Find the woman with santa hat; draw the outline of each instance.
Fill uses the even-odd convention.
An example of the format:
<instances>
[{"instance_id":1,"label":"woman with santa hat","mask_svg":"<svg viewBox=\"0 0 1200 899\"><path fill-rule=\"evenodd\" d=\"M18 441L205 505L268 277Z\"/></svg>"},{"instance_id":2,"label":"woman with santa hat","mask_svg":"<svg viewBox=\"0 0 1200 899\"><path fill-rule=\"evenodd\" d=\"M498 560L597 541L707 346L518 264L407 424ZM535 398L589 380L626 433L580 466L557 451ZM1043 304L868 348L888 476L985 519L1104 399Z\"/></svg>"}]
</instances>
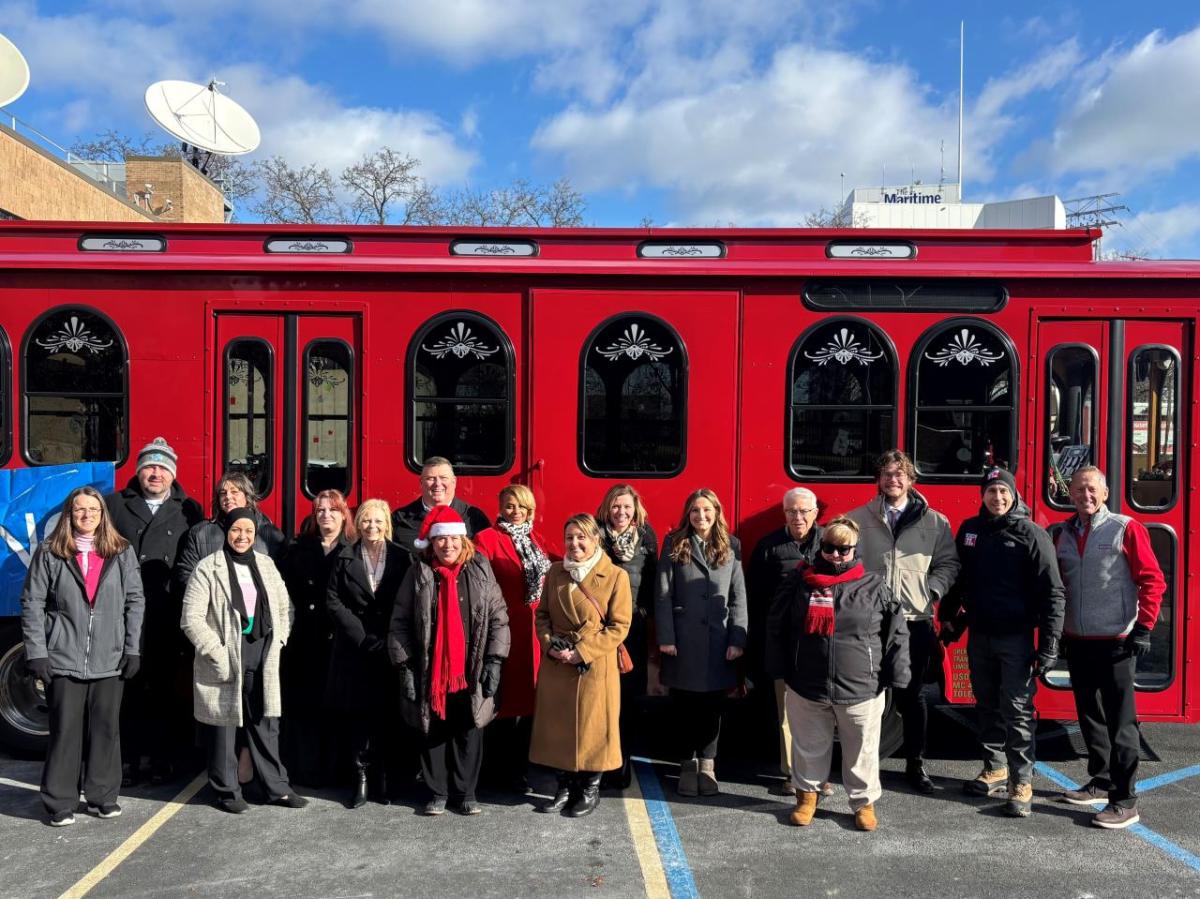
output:
<instances>
[{"instance_id":1,"label":"woman with santa hat","mask_svg":"<svg viewBox=\"0 0 1200 899\"><path fill-rule=\"evenodd\" d=\"M425 518L415 545L421 553L403 580L393 609L387 642L390 658L400 671L400 709L405 722L422 733L421 767L424 781L432 794L422 813L432 816L443 814L449 802L463 816L482 812L475 795L482 761L482 729L492 720L503 663L510 650L510 632L505 600L488 562L476 552L462 517L450 506L436 506Z\"/></svg>"}]
</instances>

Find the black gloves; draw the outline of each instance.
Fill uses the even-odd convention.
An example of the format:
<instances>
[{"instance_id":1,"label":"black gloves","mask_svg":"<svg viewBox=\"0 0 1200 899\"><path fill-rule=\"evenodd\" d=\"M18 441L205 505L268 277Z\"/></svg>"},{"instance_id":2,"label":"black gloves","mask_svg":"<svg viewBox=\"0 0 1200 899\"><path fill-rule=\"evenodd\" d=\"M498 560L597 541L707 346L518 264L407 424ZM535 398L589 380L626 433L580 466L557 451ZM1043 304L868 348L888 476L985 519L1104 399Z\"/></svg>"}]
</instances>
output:
<instances>
[{"instance_id":1,"label":"black gloves","mask_svg":"<svg viewBox=\"0 0 1200 899\"><path fill-rule=\"evenodd\" d=\"M52 676L51 667L48 658L28 659L26 665L29 674L40 680L48 686Z\"/></svg>"},{"instance_id":2,"label":"black gloves","mask_svg":"<svg viewBox=\"0 0 1200 899\"><path fill-rule=\"evenodd\" d=\"M385 641L379 637L373 634L366 634L360 644L360 648L365 652L371 654L379 652L385 648Z\"/></svg>"},{"instance_id":3,"label":"black gloves","mask_svg":"<svg viewBox=\"0 0 1200 899\"><path fill-rule=\"evenodd\" d=\"M965 621L960 615L953 620L949 621L940 621L938 635L938 639L944 646L948 647L959 639L965 629Z\"/></svg>"},{"instance_id":4,"label":"black gloves","mask_svg":"<svg viewBox=\"0 0 1200 899\"><path fill-rule=\"evenodd\" d=\"M1036 656L1036 663L1039 670L1046 671L1052 668L1058 660L1058 640L1052 637L1044 637L1039 643Z\"/></svg>"},{"instance_id":5,"label":"black gloves","mask_svg":"<svg viewBox=\"0 0 1200 899\"><path fill-rule=\"evenodd\" d=\"M1125 647L1136 659L1149 654L1151 649L1150 628L1140 623L1134 625L1130 633L1125 640Z\"/></svg>"},{"instance_id":6,"label":"black gloves","mask_svg":"<svg viewBox=\"0 0 1200 899\"><path fill-rule=\"evenodd\" d=\"M140 657L136 655L124 654L122 660L120 667L120 676L122 680L129 680L136 676L140 669Z\"/></svg>"},{"instance_id":7,"label":"black gloves","mask_svg":"<svg viewBox=\"0 0 1200 899\"><path fill-rule=\"evenodd\" d=\"M412 668L406 665L400 668L400 687L403 697L410 702L416 702L417 696L415 678Z\"/></svg>"},{"instance_id":8,"label":"black gloves","mask_svg":"<svg viewBox=\"0 0 1200 899\"><path fill-rule=\"evenodd\" d=\"M494 696L497 691L500 681L503 659L490 656L485 659L480 681L482 695L485 699Z\"/></svg>"},{"instance_id":9,"label":"black gloves","mask_svg":"<svg viewBox=\"0 0 1200 899\"><path fill-rule=\"evenodd\" d=\"M557 652L568 652L575 648L573 644L565 638L560 636L555 636L550 639L549 650Z\"/></svg>"}]
</instances>

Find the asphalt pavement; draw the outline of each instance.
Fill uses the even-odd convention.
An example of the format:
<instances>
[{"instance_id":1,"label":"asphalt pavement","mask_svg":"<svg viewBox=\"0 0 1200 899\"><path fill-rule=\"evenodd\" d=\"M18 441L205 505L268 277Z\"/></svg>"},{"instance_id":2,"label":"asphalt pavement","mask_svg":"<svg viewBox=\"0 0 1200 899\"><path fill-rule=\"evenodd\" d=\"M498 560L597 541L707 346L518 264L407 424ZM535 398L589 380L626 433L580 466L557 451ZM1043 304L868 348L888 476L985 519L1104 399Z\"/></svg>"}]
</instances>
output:
<instances>
[{"instance_id":1,"label":"asphalt pavement","mask_svg":"<svg viewBox=\"0 0 1200 899\"><path fill-rule=\"evenodd\" d=\"M1021 821L1001 815L1002 800L979 800L963 795L960 784L978 771L968 718L951 709L934 714L928 769L938 788L934 796L919 796L906 789L901 759L886 760L878 831L857 833L839 785L807 829L787 825L791 801L767 792L775 777L768 742L733 715L726 725L727 754L717 764L723 792L714 798L681 799L675 795L676 765L655 760L670 733L649 745L629 791L606 791L595 815L576 820L533 813L540 796L483 789L481 817L421 818L419 784L404 803L348 810L341 790L306 791L313 801L302 811L259 805L236 817L213 808L206 787L181 804L200 783L189 776L170 784L134 788L122 796L123 816L104 821L79 811L71 828L46 827L36 789L40 763L0 756L0 896L366 897L371 896L470 897L689 896L722 897L1000 897L1200 897L1200 732L1192 726L1144 725L1140 827L1107 832L1088 825L1091 812L1054 801L1063 786L1087 779L1079 741L1069 725L1042 722L1033 816ZM553 781L539 770L532 783L542 794Z\"/></svg>"}]
</instances>

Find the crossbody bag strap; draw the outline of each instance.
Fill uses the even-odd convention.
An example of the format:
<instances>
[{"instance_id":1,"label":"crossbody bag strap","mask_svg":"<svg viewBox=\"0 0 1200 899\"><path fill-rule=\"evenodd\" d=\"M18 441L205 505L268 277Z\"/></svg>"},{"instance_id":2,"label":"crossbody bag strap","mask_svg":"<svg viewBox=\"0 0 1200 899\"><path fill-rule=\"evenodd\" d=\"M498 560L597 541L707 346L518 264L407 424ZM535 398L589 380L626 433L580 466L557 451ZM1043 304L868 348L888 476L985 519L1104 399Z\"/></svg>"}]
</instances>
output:
<instances>
[{"instance_id":1,"label":"crossbody bag strap","mask_svg":"<svg viewBox=\"0 0 1200 899\"><path fill-rule=\"evenodd\" d=\"M608 628L608 622L607 618L602 611L598 602L584 586L582 582L578 582L576 586L590 602L598 613L603 627Z\"/></svg>"}]
</instances>

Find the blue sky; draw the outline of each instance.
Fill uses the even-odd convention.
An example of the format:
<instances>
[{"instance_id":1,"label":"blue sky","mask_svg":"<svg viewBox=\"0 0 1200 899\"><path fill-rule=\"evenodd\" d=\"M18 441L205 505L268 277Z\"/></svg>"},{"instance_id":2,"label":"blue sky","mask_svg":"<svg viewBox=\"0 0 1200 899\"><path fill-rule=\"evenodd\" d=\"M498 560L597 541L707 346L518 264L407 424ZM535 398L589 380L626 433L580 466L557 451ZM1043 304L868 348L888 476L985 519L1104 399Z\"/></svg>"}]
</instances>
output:
<instances>
[{"instance_id":1,"label":"blue sky","mask_svg":"<svg viewBox=\"0 0 1200 899\"><path fill-rule=\"evenodd\" d=\"M948 179L956 174L959 19L967 21L965 200L991 200L1056 193L1065 198L1115 191L1129 208L1105 246L1164 256L1200 257L1200 9L1189 3L880 2L591 0L206 0L0 1L0 31L22 48L33 70L30 90L6 110L66 145L108 128L135 135L154 129L141 102L145 87L158 79L225 80L227 92L255 115L264 133L259 153L340 169L383 144L419 157L425 177L446 188L498 186L520 176L545 183L566 175L587 196L589 225L634 225L647 216L662 225L796 225L813 209L838 203L841 172L847 189L909 180L937 181L943 140Z\"/></svg>"}]
</instances>

